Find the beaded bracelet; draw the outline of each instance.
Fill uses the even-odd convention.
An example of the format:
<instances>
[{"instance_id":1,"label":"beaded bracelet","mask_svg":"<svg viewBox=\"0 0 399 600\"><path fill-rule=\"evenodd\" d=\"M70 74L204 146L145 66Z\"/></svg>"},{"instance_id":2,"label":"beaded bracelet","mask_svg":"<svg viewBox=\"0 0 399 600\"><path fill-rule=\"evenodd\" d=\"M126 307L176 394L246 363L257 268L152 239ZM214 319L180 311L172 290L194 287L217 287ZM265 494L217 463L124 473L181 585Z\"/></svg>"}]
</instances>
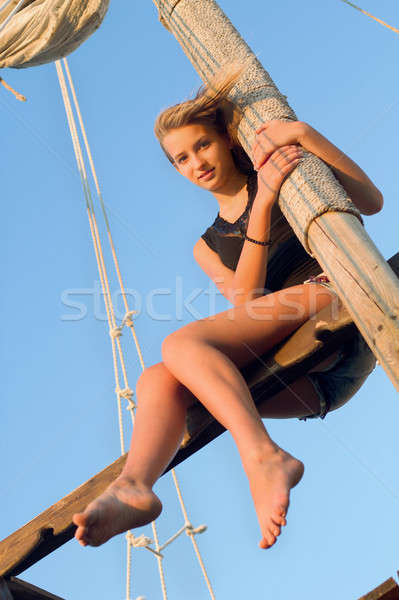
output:
<instances>
[{"instance_id":1,"label":"beaded bracelet","mask_svg":"<svg viewBox=\"0 0 399 600\"><path fill-rule=\"evenodd\" d=\"M270 246L272 245L272 241L271 240L263 242L261 241L259 241L249 237L245 234L244 239L256 244L264 246Z\"/></svg>"}]
</instances>

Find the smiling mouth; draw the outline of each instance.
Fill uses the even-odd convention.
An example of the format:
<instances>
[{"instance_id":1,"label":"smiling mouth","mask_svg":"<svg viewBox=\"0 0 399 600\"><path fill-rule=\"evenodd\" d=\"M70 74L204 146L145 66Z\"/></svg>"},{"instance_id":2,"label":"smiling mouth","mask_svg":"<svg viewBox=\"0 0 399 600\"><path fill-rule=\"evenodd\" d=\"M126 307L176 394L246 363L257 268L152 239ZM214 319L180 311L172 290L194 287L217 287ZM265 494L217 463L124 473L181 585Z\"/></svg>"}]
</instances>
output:
<instances>
[{"instance_id":1,"label":"smiling mouth","mask_svg":"<svg viewBox=\"0 0 399 600\"><path fill-rule=\"evenodd\" d=\"M200 175L199 178L200 179L208 175L214 171L214 168L213 168Z\"/></svg>"}]
</instances>

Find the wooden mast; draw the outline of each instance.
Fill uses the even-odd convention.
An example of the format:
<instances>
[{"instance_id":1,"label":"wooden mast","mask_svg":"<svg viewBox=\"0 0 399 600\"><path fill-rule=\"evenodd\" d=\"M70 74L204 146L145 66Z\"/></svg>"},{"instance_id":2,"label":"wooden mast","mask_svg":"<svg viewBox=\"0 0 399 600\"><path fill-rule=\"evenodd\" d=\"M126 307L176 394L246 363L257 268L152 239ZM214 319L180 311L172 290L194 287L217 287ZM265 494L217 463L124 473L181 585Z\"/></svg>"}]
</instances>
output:
<instances>
[{"instance_id":1,"label":"wooden mast","mask_svg":"<svg viewBox=\"0 0 399 600\"><path fill-rule=\"evenodd\" d=\"M360 214L328 167L315 156L306 152L306 158L285 181L280 191L279 206L289 223L304 246L318 261L335 285L340 297L358 328L395 387L399 392L399 284L397 278L367 234L360 220ZM297 119L286 100L245 42L214 0L154 0L162 22L174 35L202 79L207 82L222 65L233 60L252 60L246 72L233 91L232 97L239 101L244 113L239 129L239 137L244 148L249 151L253 142L255 129L264 121L274 119Z\"/></svg>"}]
</instances>

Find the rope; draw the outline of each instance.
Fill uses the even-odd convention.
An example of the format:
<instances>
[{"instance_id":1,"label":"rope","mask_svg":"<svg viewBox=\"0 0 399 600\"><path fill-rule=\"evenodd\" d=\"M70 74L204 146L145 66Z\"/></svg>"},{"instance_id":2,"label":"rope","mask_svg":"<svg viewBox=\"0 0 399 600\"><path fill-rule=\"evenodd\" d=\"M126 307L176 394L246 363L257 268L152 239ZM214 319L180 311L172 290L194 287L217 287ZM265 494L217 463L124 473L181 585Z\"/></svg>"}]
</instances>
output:
<instances>
[{"instance_id":1,"label":"rope","mask_svg":"<svg viewBox=\"0 0 399 600\"><path fill-rule=\"evenodd\" d=\"M114 342L116 341L126 389L128 386L126 369L117 328L115 324L115 320L108 278L103 257L103 253L90 192L85 166L68 93L61 65L57 60L56 65L65 104L76 156L85 192L87 209L90 222L94 248L104 296L111 336L116 389L120 389L117 361ZM66 67L67 73L80 123L81 129L84 136L87 151L91 158L91 153L70 72L66 58L62 59ZM117 394L117 403L121 448L121 453L125 454L125 447L122 412L120 399L121 395ZM122 294L125 299L128 321L134 311L129 311L124 288L115 251L113 251L114 261L117 267ZM167 600L162 562L158 559L158 564L164 600ZM98 194L102 199L92 157L90 162ZM114 248L104 204L102 202L103 212L106 219L110 239ZM137 338L135 337L140 358L144 370L144 364L140 347ZM156 522L152 522L153 535L157 540ZM134 426L134 414L131 410L132 421ZM129 587L127 593L127 598L131 597ZM127 569L131 571L131 565L127 564Z\"/></svg>"},{"instance_id":2,"label":"rope","mask_svg":"<svg viewBox=\"0 0 399 600\"><path fill-rule=\"evenodd\" d=\"M395 28L378 18L369 13L363 9L354 4L348 0L340 0L343 2L354 8L369 17L386 27L396 33L399 33L399 29Z\"/></svg>"},{"instance_id":3,"label":"rope","mask_svg":"<svg viewBox=\"0 0 399 600\"><path fill-rule=\"evenodd\" d=\"M63 61L86 149L98 197L101 205L113 258L126 311L125 316L120 326L116 325L114 309L111 296L108 277L89 185L81 146L62 66L60 61L56 61L56 68L66 112L76 159L84 192L92 239L105 302L111 342L116 386L115 391L117 398L120 436L121 440L121 453L125 452L121 403L121 398L128 400L126 409L130 411L133 425L135 404L133 397L134 393L129 386L121 343L121 338L124 326L130 327L142 368L145 368L141 350L135 331L132 316L137 311L129 310L126 294L103 200L93 160L69 67L65 57ZM163 599L167 600L167 593L159 541L155 522L151 522L155 544L155 550L149 546L154 543L151 539L144 536L135 537L129 530L126 535L127 543L127 570L126 589L127 599L131 598L131 547L145 547L156 556L158 563ZM204 524L194 529L189 521L175 471L172 470L173 477L185 520L185 525L161 547L164 548L185 531L191 538L212 598L214 597L198 547L193 536L206 530ZM119 377L118 356L120 363L125 387L121 389Z\"/></svg>"},{"instance_id":4,"label":"rope","mask_svg":"<svg viewBox=\"0 0 399 600\"><path fill-rule=\"evenodd\" d=\"M22 101L26 101L26 97L21 94L15 90L1 77L0 78L0 83L9 91L14 94L14 95L18 100Z\"/></svg>"},{"instance_id":5,"label":"rope","mask_svg":"<svg viewBox=\"0 0 399 600\"><path fill-rule=\"evenodd\" d=\"M75 105L89 161L97 193L98 198L100 202L109 240L114 263L116 270L123 301L125 306L126 313L125 320L130 314L130 316L136 311L129 311L126 293L122 278L109 223L107 214L99 184L97 175L90 147L88 140L74 86L68 64L67 60L64 58L63 60ZM142 369L145 370L144 362L139 342L134 329L133 324L130 318L131 325L127 323L131 330Z\"/></svg>"},{"instance_id":6,"label":"rope","mask_svg":"<svg viewBox=\"0 0 399 600\"><path fill-rule=\"evenodd\" d=\"M76 158L84 192L94 250L101 282L104 299L110 331L114 331L116 327L111 295L100 241L89 186L81 148L64 75L60 61L56 61L56 67L62 93ZM111 334L111 342L116 390L120 390L119 374L115 344L116 343L118 347L120 360L122 367L125 384L125 389L129 388L119 336L113 337ZM117 403L121 448L121 453L125 453L125 448L122 413L120 400L121 396L117 393ZM130 598L130 579L127 583L127 598ZM133 422L134 420L133 411L131 413ZM130 564L128 564L128 571L130 571ZM128 553L128 560L130 557L130 553Z\"/></svg>"},{"instance_id":7,"label":"rope","mask_svg":"<svg viewBox=\"0 0 399 600\"><path fill-rule=\"evenodd\" d=\"M204 564L203 560L194 536L195 530L193 530L191 525L189 521L187 512L179 484L174 469L171 470L175 485L179 500L186 524L187 526L191 527L191 530L187 532L191 539L193 546L195 552L198 560L212 600L215 600L215 596ZM201 530L197 533L202 533L204 526L200 526Z\"/></svg>"}]
</instances>

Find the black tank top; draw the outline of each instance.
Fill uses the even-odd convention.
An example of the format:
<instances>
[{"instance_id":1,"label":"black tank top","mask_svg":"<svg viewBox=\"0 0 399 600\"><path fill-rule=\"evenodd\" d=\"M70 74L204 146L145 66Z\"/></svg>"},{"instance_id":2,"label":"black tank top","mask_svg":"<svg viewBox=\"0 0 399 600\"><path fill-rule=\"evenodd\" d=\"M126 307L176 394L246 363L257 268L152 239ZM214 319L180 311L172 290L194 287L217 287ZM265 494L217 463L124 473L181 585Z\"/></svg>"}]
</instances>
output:
<instances>
[{"instance_id":1,"label":"black tank top","mask_svg":"<svg viewBox=\"0 0 399 600\"><path fill-rule=\"evenodd\" d=\"M301 283L311 275L318 275L322 270L317 261L309 256L296 236L278 206L277 201L273 206L271 218L271 234L272 244L269 249L267 268L267 274L264 285L265 293L272 292ZM234 271L236 269L244 242L244 236L247 230L250 213L257 190L257 173L253 173L248 178L247 186L248 196L247 206L241 216L233 223L226 221L218 214L212 224L201 236L210 248L217 253L225 266Z\"/></svg>"}]
</instances>

